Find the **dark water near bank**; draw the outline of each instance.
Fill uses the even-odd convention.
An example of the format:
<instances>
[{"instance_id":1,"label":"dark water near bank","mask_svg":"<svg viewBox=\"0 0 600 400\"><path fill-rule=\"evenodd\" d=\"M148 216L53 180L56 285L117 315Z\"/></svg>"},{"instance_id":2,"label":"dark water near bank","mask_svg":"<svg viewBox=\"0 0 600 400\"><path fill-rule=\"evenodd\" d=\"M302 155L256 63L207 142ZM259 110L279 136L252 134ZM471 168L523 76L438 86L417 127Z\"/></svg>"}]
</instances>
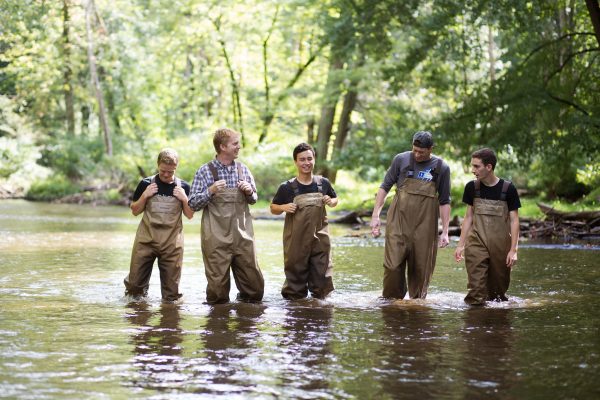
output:
<instances>
[{"instance_id":1,"label":"dark water near bank","mask_svg":"<svg viewBox=\"0 0 600 400\"><path fill-rule=\"evenodd\" d=\"M0 397L36 399L193 399L197 398L260 399L600 399L600 251L580 248L522 246L509 293L511 301L481 309L468 309L462 302L466 285L466 271L452 260L453 249L441 249L428 300L390 304L379 300L382 275L383 241L349 236L346 227L335 226L333 233L336 292L325 301L284 302L278 293L282 283L281 221L255 221L259 259L266 281L266 298L262 304L233 303L214 307L203 304L206 286L199 243L199 214L186 227L186 248L182 286L184 297L182 304L161 304L158 276L156 269L147 302L130 302L124 297L122 281L127 272L131 248L139 218L132 217L127 209L44 204L0 200Z\"/></svg>"}]
</instances>

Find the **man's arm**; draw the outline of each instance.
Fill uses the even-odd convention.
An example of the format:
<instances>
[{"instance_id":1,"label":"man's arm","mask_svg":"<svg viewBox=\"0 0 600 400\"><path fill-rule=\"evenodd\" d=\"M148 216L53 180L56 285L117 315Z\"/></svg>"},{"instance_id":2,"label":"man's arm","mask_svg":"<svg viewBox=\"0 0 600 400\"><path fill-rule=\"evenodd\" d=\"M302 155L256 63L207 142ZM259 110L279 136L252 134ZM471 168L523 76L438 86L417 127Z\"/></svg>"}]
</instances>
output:
<instances>
[{"instance_id":1,"label":"man's arm","mask_svg":"<svg viewBox=\"0 0 600 400\"><path fill-rule=\"evenodd\" d=\"M203 165L196 173L190 190L190 194L188 198L188 204L191 209L197 211L203 208L208 204L210 200L212 195L209 189L209 184L213 184L212 180L209 182L207 177L210 173L207 166L206 169Z\"/></svg>"},{"instance_id":2,"label":"man's arm","mask_svg":"<svg viewBox=\"0 0 600 400\"><path fill-rule=\"evenodd\" d=\"M244 165L243 167L245 170L246 179L238 182L238 188L246 195L246 199L249 204L255 204L258 198L257 193L256 185L252 174L248 168Z\"/></svg>"},{"instance_id":3,"label":"man's arm","mask_svg":"<svg viewBox=\"0 0 600 400\"><path fill-rule=\"evenodd\" d=\"M275 215L279 215L283 213L284 212L291 214L295 213L297 209L297 205L294 203L289 203L280 205L278 204L271 203L270 208L271 213Z\"/></svg>"},{"instance_id":4,"label":"man's arm","mask_svg":"<svg viewBox=\"0 0 600 400\"><path fill-rule=\"evenodd\" d=\"M450 204L445 204L439 206L440 215L442 223L442 232L439 239L439 247L446 247L449 243L449 234L448 236L451 208Z\"/></svg>"},{"instance_id":5,"label":"man's arm","mask_svg":"<svg viewBox=\"0 0 600 400\"><path fill-rule=\"evenodd\" d=\"M173 191L173 195L182 203L182 211L185 216L189 219L193 219L192 218L194 214L194 210L192 210L188 203L188 198L183 188L179 186L176 186Z\"/></svg>"},{"instance_id":6,"label":"man's arm","mask_svg":"<svg viewBox=\"0 0 600 400\"><path fill-rule=\"evenodd\" d=\"M508 268L512 268L515 264L517 260L518 240L519 240L520 228L518 213L518 209L509 212L510 221L511 241L511 247L507 255L506 260L506 264Z\"/></svg>"},{"instance_id":7,"label":"man's arm","mask_svg":"<svg viewBox=\"0 0 600 400\"><path fill-rule=\"evenodd\" d=\"M137 216L145 210L146 203L148 199L155 195L158 191L158 187L156 183L152 183L148 185L142 194L139 199L131 203L130 208L134 216Z\"/></svg>"},{"instance_id":8,"label":"man's arm","mask_svg":"<svg viewBox=\"0 0 600 400\"><path fill-rule=\"evenodd\" d=\"M473 213L473 208L471 205L467 205L467 209L463 221L461 228L461 232L458 244L454 254L457 262L461 261L464 257L464 249L467 238L470 232L472 227Z\"/></svg>"},{"instance_id":9,"label":"man's arm","mask_svg":"<svg viewBox=\"0 0 600 400\"><path fill-rule=\"evenodd\" d=\"M371 223L370 222L373 237L377 237L381 235L380 228L381 223L380 220L380 214L382 209L385 202L385 199L388 193L383 188L379 188L375 199L375 203L372 214Z\"/></svg>"}]
</instances>

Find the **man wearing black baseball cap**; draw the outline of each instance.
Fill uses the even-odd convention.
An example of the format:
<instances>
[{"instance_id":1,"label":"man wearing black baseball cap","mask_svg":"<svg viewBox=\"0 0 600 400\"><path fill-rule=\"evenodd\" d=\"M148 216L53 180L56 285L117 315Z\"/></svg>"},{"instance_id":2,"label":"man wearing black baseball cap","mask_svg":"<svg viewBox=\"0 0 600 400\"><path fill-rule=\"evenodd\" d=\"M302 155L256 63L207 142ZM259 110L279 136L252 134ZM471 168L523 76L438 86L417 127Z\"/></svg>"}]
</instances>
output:
<instances>
[{"instance_id":1,"label":"man wearing black baseball cap","mask_svg":"<svg viewBox=\"0 0 600 400\"><path fill-rule=\"evenodd\" d=\"M392 186L396 184L397 189L387 214L387 226L385 236L383 298L403 299L408 290L409 298L425 298L436 261L437 247L445 247L449 244L448 231L450 215L450 170L447 164L439 157L431 155L434 144L432 132L426 131L419 131L414 134L412 142L412 150L401 153L395 156L377 193L371 221L372 235L377 238L380 234L380 215L386 197ZM437 244L438 230L438 220L441 216L442 231Z\"/></svg>"}]
</instances>

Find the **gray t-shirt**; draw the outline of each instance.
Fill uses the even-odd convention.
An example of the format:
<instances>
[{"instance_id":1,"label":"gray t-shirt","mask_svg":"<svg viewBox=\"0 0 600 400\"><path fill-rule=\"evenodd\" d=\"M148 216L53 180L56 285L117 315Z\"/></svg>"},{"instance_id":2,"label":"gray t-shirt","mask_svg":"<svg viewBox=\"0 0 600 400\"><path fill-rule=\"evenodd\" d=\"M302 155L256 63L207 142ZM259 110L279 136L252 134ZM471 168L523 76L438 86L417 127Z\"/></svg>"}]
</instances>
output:
<instances>
[{"instance_id":1,"label":"gray t-shirt","mask_svg":"<svg viewBox=\"0 0 600 400\"><path fill-rule=\"evenodd\" d=\"M411 151L407 151L396 155L392 162L390 167L386 173L384 180L380 187L388 193L395 183L397 188L401 187L410 169L410 161ZM450 167L443 161L441 171L438 171L436 186L440 205L450 204ZM432 179L431 170L435 168L440 157L432 155L430 160L422 162L415 162L415 169L413 178L427 181Z\"/></svg>"}]
</instances>

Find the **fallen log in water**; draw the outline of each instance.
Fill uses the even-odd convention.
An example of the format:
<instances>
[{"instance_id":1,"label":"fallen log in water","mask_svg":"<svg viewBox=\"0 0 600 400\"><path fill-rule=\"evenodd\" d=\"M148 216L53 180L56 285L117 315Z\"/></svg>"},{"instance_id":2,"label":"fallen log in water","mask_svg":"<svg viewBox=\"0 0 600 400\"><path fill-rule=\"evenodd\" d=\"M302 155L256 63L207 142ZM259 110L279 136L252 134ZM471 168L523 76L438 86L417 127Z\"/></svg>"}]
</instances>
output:
<instances>
[{"instance_id":1,"label":"fallen log in water","mask_svg":"<svg viewBox=\"0 0 600 400\"><path fill-rule=\"evenodd\" d=\"M521 235L530 238L555 237L566 239L573 238L589 240L600 240L600 211L565 212L556 210L552 207L542 203L538 203L538 206L545 216L545 220L521 220Z\"/></svg>"}]
</instances>

